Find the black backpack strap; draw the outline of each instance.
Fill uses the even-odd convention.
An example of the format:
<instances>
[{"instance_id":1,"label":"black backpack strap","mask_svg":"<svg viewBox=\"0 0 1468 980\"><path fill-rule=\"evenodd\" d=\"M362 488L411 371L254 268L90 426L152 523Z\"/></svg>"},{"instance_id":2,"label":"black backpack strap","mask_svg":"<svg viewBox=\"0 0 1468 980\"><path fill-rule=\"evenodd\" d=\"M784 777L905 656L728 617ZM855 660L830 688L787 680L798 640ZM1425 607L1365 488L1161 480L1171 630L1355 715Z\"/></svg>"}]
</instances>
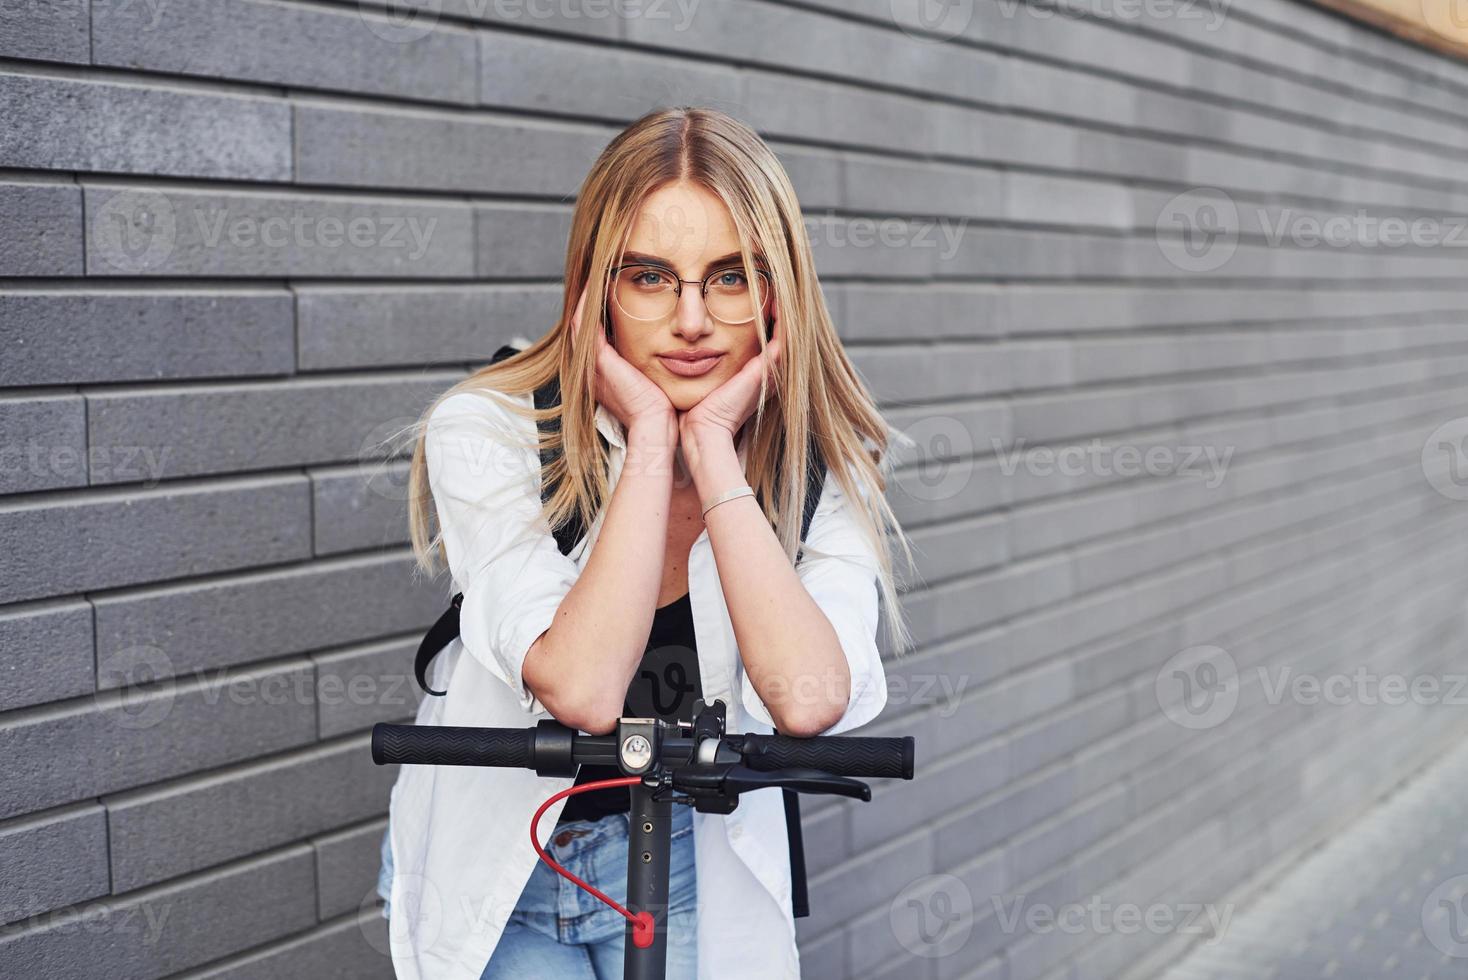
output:
<instances>
[{"instance_id":1,"label":"black backpack strap","mask_svg":"<svg viewBox=\"0 0 1468 980\"><path fill-rule=\"evenodd\" d=\"M813 441L808 456L806 496L803 509L800 537L803 542L808 536L815 512L818 508L827 474L827 464ZM797 551L796 562L803 556L803 548Z\"/></svg>"},{"instance_id":2,"label":"black backpack strap","mask_svg":"<svg viewBox=\"0 0 1468 980\"><path fill-rule=\"evenodd\" d=\"M810 916L808 885L805 862L799 793L786 787L782 790L787 833L791 879L792 917L797 918ZM815 512L818 507L827 473L827 466L813 440L808 457L806 498L803 511L800 537L803 542L808 536ZM797 552L797 564L803 555L803 550Z\"/></svg>"},{"instance_id":3,"label":"black backpack strap","mask_svg":"<svg viewBox=\"0 0 1468 980\"><path fill-rule=\"evenodd\" d=\"M430 695L443 696L445 692L432 689L427 683L427 672L432 660L447 644L460 635L460 613L463 596L462 591L453 597L450 605L429 630L420 644L415 656L415 676L421 688ZM554 530L554 535L561 553L568 554L586 533L578 515L573 514L570 520ZM560 404L559 379L553 378L534 392L534 403L537 409L552 408ZM504 345L499 348L491 358L493 364L519 353L519 349L511 345ZM542 432L559 431L559 417L539 420L538 427ZM550 463L558 454L543 448L539 456L542 472L547 472ZM542 481L542 501L548 500L556 488Z\"/></svg>"},{"instance_id":4,"label":"black backpack strap","mask_svg":"<svg viewBox=\"0 0 1468 980\"><path fill-rule=\"evenodd\" d=\"M458 592L451 600L451 604L430 628L421 642L416 653L414 666L416 679L423 690L432 696L443 696L446 692L433 689L427 684L427 670L434 656L460 633L460 610L463 594Z\"/></svg>"},{"instance_id":5,"label":"black backpack strap","mask_svg":"<svg viewBox=\"0 0 1468 980\"><path fill-rule=\"evenodd\" d=\"M782 788L788 842L791 884L792 918L810 917L808 886L805 863L799 793L788 788Z\"/></svg>"}]
</instances>

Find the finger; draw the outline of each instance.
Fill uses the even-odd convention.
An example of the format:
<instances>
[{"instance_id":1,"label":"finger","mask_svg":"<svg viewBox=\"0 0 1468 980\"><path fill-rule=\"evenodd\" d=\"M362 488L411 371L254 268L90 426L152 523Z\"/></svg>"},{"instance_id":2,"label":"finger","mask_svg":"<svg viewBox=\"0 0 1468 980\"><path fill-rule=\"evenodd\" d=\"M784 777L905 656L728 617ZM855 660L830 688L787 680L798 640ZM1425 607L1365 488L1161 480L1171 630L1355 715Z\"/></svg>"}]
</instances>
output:
<instances>
[{"instance_id":1,"label":"finger","mask_svg":"<svg viewBox=\"0 0 1468 980\"><path fill-rule=\"evenodd\" d=\"M781 339L777 337L769 342L766 346L761 358L764 362L764 369L772 374L777 363L783 348Z\"/></svg>"}]
</instances>

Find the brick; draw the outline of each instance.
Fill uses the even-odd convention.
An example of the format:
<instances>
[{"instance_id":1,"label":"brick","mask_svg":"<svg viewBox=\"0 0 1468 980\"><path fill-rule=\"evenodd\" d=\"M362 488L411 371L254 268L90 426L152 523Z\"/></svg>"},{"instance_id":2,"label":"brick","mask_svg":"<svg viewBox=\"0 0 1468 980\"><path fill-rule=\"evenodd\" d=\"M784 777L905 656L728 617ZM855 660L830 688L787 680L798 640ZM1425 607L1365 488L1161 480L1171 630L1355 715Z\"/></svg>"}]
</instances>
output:
<instances>
[{"instance_id":1,"label":"brick","mask_svg":"<svg viewBox=\"0 0 1468 980\"><path fill-rule=\"evenodd\" d=\"M196 878L81 907L73 913L42 920L21 931L0 935L0 968L6 975L61 977L105 975L116 980L146 980L180 971L304 929L315 923L314 870L310 848L300 846L235 864Z\"/></svg>"},{"instance_id":2,"label":"brick","mask_svg":"<svg viewBox=\"0 0 1468 980\"><path fill-rule=\"evenodd\" d=\"M954 345L923 347L872 347L852 351L852 358L875 395L881 400L902 401L916 400L914 393L920 386L923 399L958 399L996 393L1005 389L1009 379L1007 351Z\"/></svg>"},{"instance_id":3,"label":"brick","mask_svg":"<svg viewBox=\"0 0 1468 980\"><path fill-rule=\"evenodd\" d=\"M915 550L920 552L919 564L925 581L930 581L973 572L1001 564L1009 557L1007 523L1003 517L995 516L957 524L946 524L915 530L911 536Z\"/></svg>"},{"instance_id":4,"label":"brick","mask_svg":"<svg viewBox=\"0 0 1468 980\"><path fill-rule=\"evenodd\" d=\"M930 147L935 144L934 116L918 98L804 79L766 70L752 70L744 83L744 102L739 115L762 134L883 148Z\"/></svg>"},{"instance_id":5,"label":"brick","mask_svg":"<svg viewBox=\"0 0 1468 980\"><path fill-rule=\"evenodd\" d=\"M318 701L320 713L320 737L325 739L368 729L377 722L405 722L414 718L425 694L417 684L413 664L420 637L404 641L390 641L361 648L314 656L318 679Z\"/></svg>"},{"instance_id":6,"label":"brick","mask_svg":"<svg viewBox=\"0 0 1468 980\"><path fill-rule=\"evenodd\" d=\"M846 298L847 312L836 320L837 331L845 342L886 339L891 336L895 324L903 324L905 337L939 339L947 337L971 340L995 335L1000 328L999 311L1006 302L1012 302L1012 292L989 285L957 286L925 284L919 289L907 284L856 283L845 283L834 291Z\"/></svg>"},{"instance_id":7,"label":"brick","mask_svg":"<svg viewBox=\"0 0 1468 980\"><path fill-rule=\"evenodd\" d=\"M442 24L420 37L396 37L393 21L368 10L341 10L245 0L225 8L205 0L171 0L165 16L141 6L98 4L93 19L93 61L97 65L263 82L291 86L469 104L475 99L476 49L472 33Z\"/></svg>"},{"instance_id":8,"label":"brick","mask_svg":"<svg viewBox=\"0 0 1468 980\"><path fill-rule=\"evenodd\" d=\"M126 693L104 692L91 701L0 722L0 732L14 753L3 779L5 791L0 797L0 816L18 815L308 743L315 739L315 706L311 697L314 676L308 665L295 664L176 684L140 685ZM141 655L124 665L142 679L149 662Z\"/></svg>"},{"instance_id":9,"label":"brick","mask_svg":"<svg viewBox=\"0 0 1468 980\"><path fill-rule=\"evenodd\" d=\"M1010 880L1017 883L1025 882L1043 872L1059 866L1071 855L1122 826L1128 818L1128 794L1125 788L1115 787L1104 794L1054 818L1042 825L1017 837L1006 846Z\"/></svg>"},{"instance_id":10,"label":"brick","mask_svg":"<svg viewBox=\"0 0 1468 980\"><path fill-rule=\"evenodd\" d=\"M822 938L810 940L801 939L800 948L800 967L803 974L824 977L844 977L853 975L853 971L847 966L845 938L840 932L833 932ZM797 935L801 931L801 921L796 921Z\"/></svg>"},{"instance_id":11,"label":"brick","mask_svg":"<svg viewBox=\"0 0 1468 980\"><path fill-rule=\"evenodd\" d=\"M898 212L993 221L1008 216L1003 195L1005 180L997 170L910 162L883 157L848 154L843 161L843 175L845 183L845 206L862 211Z\"/></svg>"},{"instance_id":12,"label":"brick","mask_svg":"<svg viewBox=\"0 0 1468 980\"><path fill-rule=\"evenodd\" d=\"M5 57L85 64L90 61L89 30L89 0L57 0L50 3L26 6L23 17L13 11L0 19L0 55Z\"/></svg>"},{"instance_id":13,"label":"brick","mask_svg":"<svg viewBox=\"0 0 1468 980\"><path fill-rule=\"evenodd\" d=\"M1039 821L1073 803L1076 799L1074 773L1070 768L1063 767L1018 782L976 806L953 812L949 818L940 821L932 830L932 846L936 867L951 866L983 852L988 847L1031 827Z\"/></svg>"},{"instance_id":14,"label":"brick","mask_svg":"<svg viewBox=\"0 0 1468 980\"><path fill-rule=\"evenodd\" d=\"M593 39L611 40L619 37L629 16L641 16L642 8L620 7L591 0L571 0L553 5L516 4L512 3L487 4L470 0L444 0L442 11L444 15L470 20L496 27L569 35ZM414 17L404 26L409 36L426 29L436 29L439 23L435 17L425 17L422 21ZM665 8L660 8L655 16L670 16Z\"/></svg>"},{"instance_id":15,"label":"brick","mask_svg":"<svg viewBox=\"0 0 1468 980\"><path fill-rule=\"evenodd\" d=\"M0 662L0 711L91 694L95 686L93 623L91 606L83 600L61 600L50 602L0 607L0 649L6 652Z\"/></svg>"},{"instance_id":16,"label":"brick","mask_svg":"<svg viewBox=\"0 0 1468 980\"><path fill-rule=\"evenodd\" d=\"M457 362L487 362L498 348L516 337L535 338L546 332L560 315L562 298L560 287L507 285L462 287L447 285L430 289L407 287L298 287L296 291L299 322L300 370L309 371Z\"/></svg>"},{"instance_id":17,"label":"brick","mask_svg":"<svg viewBox=\"0 0 1468 980\"><path fill-rule=\"evenodd\" d=\"M939 814L954 811L1000 789L1012 779L1009 744L1001 739L984 742L976 750L957 753L950 760L927 754L914 779L895 784L887 780L874 781L872 802L855 807L851 813L852 845L857 854L914 831L920 823L914 819L914 813ZM1002 877L1004 870L1003 860L995 860L996 870ZM898 730L909 732L912 726L904 726Z\"/></svg>"},{"instance_id":18,"label":"brick","mask_svg":"<svg viewBox=\"0 0 1468 980\"><path fill-rule=\"evenodd\" d=\"M290 116L284 103L265 99L189 92L155 87L0 73L0 113L7 117L7 128L0 131L0 165L23 168L257 180L290 179ZM89 208L95 220L116 220Z\"/></svg>"},{"instance_id":19,"label":"brick","mask_svg":"<svg viewBox=\"0 0 1468 980\"><path fill-rule=\"evenodd\" d=\"M555 112L628 121L655 107L677 103L710 106L738 114L742 107L738 75L731 69L694 60L673 59L625 49L589 46L558 39L511 32L486 32L479 35L481 70L479 95L481 104L540 112ZM539 82L550 73L562 78L563 84L549 87ZM650 18L654 8L644 9Z\"/></svg>"},{"instance_id":20,"label":"brick","mask_svg":"<svg viewBox=\"0 0 1468 980\"><path fill-rule=\"evenodd\" d=\"M5 879L0 884L0 925L108 894L106 815L96 803L87 803L71 808L43 813L31 819L0 823L0 861L6 869Z\"/></svg>"},{"instance_id":21,"label":"brick","mask_svg":"<svg viewBox=\"0 0 1468 980\"><path fill-rule=\"evenodd\" d=\"M475 209L476 275L482 278L508 278L563 275L566 242L569 236L571 215L568 209L552 206L536 207L512 205L485 205Z\"/></svg>"},{"instance_id":22,"label":"brick","mask_svg":"<svg viewBox=\"0 0 1468 980\"><path fill-rule=\"evenodd\" d=\"M416 421L435 396L459 379L458 375L399 378L296 380L120 391L99 391L88 396L88 436L93 453L120 458L128 452L156 462L146 476L151 479L270 469L314 463L350 461L369 471L398 445L383 442ZM93 484L138 480L131 468L119 466L114 473L94 473Z\"/></svg>"},{"instance_id":23,"label":"brick","mask_svg":"<svg viewBox=\"0 0 1468 980\"><path fill-rule=\"evenodd\" d=\"M146 490L90 491L18 506L0 504L0 532L11 545L8 568L14 573L0 583L0 603L162 580L185 574L202 574L297 559L308 554L309 487L302 477L271 477L207 486L168 486ZM85 551L71 546L78 539L89 542ZM147 549L137 547L139 539L148 541Z\"/></svg>"},{"instance_id":24,"label":"brick","mask_svg":"<svg viewBox=\"0 0 1468 980\"><path fill-rule=\"evenodd\" d=\"M100 663L138 647L161 650L166 655L165 674L189 674L322 648L372 640L388 635L426 630L448 604L447 585L415 581L407 554L347 558L117 593L95 597ZM101 687L119 686L124 680L103 676Z\"/></svg>"},{"instance_id":25,"label":"brick","mask_svg":"<svg viewBox=\"0 0 1468 980\"><path fill-rule=\"evenodd\" d=\"M85 410L83 400L75 395L0 398L0 495L82 486L88 483L88 449L85 431Z\"/></svg>"},{"instance_id":26,"label":"brick","mask_svg":"<svg viewBox=\"0 0 1468 980\"><path fill-rule=\"evenodd\" d=\"M810 883L813 896L819 895L820 901L812 898L810 918L802 923L811 935L816 935L883 898L888 901L910 880L932 872L932 841L924 834L889 843L881 848L872 850L830 874L813 878Z\"/></svg>"},{"instance_id":27,"label":"brick","mask_svg":"<svg viewBox=\"0 0 1468 980\"><path fill-rule=\"evenodd\" d=\"M0 241L4 241L10 246L0 251L0 276L79 276L84 268L83 249L83 224L81 194L74 185L14 181L0 183Z\"/></svg>"},{"instance_id":28,"label":"brick","mask_svg":"<svg viewBox=\"0 0 1468 980\"><path fill-rule=\"evenodd\" d=\"M318 838L313 841L317 857L317 874L321 919L325 920L354 912L375 893L380 866L380 848L387 821L380 820Z\"/></svg>"},{"instance_id":29,"label":"brick","mask_svg":"<svg viewBox=\"0 0 1468 980\"><path fill-rule=\"evenodd\" d=\"M384 813L396 768L374 766L366 739L358 738L165 784L106 797L114 893L126 892L303 839Z\"/></svg>"},{"instance_id":30,"label":"brick","mask_svg":"<svg viewBox=\"0 0 1468 980\"><path fill-rule=\"evenodd\" d=\"M89 272L99 276L330 277L449 278L469 276L473 267L471 210L466 206L402 199L306 194L243 193L89 184L84 187L90 219L86 243Z\"/></svg>"},{"instance_id":31,"label":"brick","mask_svg":"<svg viewBox=\"0 0 1468 980\"><path fill-rule=\"evenodd\" d=\"M326 555L365 550L380 550L408 543L409 534L406 498L410 464L405 461L384 459L347 468L312 469L308 472L312 481L314 528L314 553Z\"/></svg>"},{"instance_id":32,"label":"brick","mask_svg":"<svg viewBox=\"0 0 1468 980\"><path fill-rule=\"evenodd\" d=\"M0 292L0 345L8 352L0 365L0 385L46 385L290 374L295 368L292 299L282 292L209 290L205 292Z\"/></svg>"},{"instance_id":33,"label":"brick","mask_svg":"<svg viewBox=\"0 0 1468 980\"><path fill-rule=\"evenodd\" d=\"M389 954L390 940L387 925L378 908L370 908L355 916L329 923L293 939L265 946L258 951L220 963L191 976L191 980L273 980L293 973L319 980L393 980L394 974Z\"/></svg>"},{"instance_id":34,"label":"brick","mask_svg":"<svg viewBox=\"0 0 1468 980\"><path fill-rule=\"evenodd\" d=\"M572 196L609 137L604 130L521 122L426 111L394 112L300 105L295 116L299 181L375 187L566 197Z\"/></svg>"}]
</instances>

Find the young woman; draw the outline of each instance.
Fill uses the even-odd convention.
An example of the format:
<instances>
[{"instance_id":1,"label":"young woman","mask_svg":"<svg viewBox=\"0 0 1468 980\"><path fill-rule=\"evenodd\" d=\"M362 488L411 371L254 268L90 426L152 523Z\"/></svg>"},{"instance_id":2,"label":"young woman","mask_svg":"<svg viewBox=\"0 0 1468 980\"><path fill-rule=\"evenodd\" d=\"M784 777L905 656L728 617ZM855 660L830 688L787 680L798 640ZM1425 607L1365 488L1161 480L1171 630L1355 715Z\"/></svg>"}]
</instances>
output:
<instances>
[{"instance_id":1,"label":"young woman","mask_svg":"<svg viewBox=\"0 0 1468 980\"><path fill-rule=\"evenodd\" d=\"M597 160L578 194L568 248L562 316L540 341L456 385L429 409L411 466L412 542L425 570L441 550L462 597L461 635L435 660L432 686L447 695L424 699L419 724L526 728L549 716L586 733L607 734L624 714L688 720L695 698L726 702L728 730L810 735L846 733L878 716L887 698L877 639L880 598L895 652L908 646L893 582L892 544L911 554L884 496L889 429L843 350L822 298L795 193L777 158L752 130L718 111L678 107L649 113L618 135ZM621 977L625 920L539 862L525 831L538 804L573 782L520 770L404 766L393 790L382 880L398 977L431 980ZM708 815L675 805L668 939L668 978L785 978L799 975L781 794L764 789L744 796L733 815ZM544 844L559 861L614 897L625 896L628 794L600 789L556 803L541 821ZM554 378L561 384L554 461L542 475L533 391ZM794 565L811 451L819 452L828 470L798 567ZM589 531L570 555L562 554L551 531L576 514ZM556 488L543 507L542 478ZM610 775L583 771L576 782Z\"/></svg>"}]
</instances>

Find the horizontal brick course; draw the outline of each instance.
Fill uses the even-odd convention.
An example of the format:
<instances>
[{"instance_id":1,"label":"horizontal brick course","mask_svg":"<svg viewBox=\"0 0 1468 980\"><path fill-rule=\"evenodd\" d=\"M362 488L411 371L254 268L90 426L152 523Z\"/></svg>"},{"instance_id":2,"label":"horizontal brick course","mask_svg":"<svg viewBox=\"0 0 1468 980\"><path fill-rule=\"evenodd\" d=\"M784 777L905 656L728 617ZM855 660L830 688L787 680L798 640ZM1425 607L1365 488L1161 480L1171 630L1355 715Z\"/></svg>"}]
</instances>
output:
<instances>
[{"instance_id":1,"label":"horizontal brick course","mask_svg":"<svg viewBox=\"0 0 1468 980\"><path fill-rule=\"evenodd\" d=\"M272 290L231 291L212 289L190 293L171 291L65 292L43 291L0 292L0 339L7 356L0 364L0 385L53 385L290 374L295 369L292 303L288 294Z\"/></svg>"}]
</instances>

